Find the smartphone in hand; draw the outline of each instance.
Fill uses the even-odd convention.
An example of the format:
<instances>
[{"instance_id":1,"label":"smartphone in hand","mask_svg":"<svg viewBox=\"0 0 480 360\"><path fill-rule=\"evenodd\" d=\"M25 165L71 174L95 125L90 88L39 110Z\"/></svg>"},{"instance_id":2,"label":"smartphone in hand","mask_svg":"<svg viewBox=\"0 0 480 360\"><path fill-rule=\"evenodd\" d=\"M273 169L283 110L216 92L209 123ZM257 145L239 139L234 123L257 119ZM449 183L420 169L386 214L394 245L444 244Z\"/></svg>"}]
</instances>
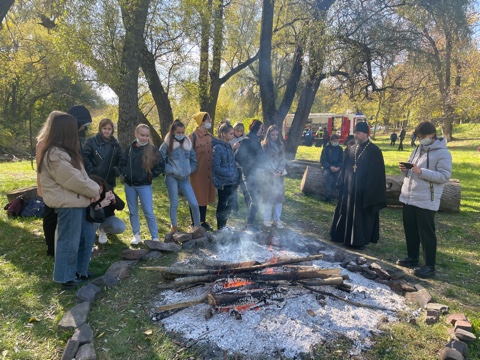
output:
<instances>
[{"instance_id":1,"label":"smartphone in hand","mask_svg":"<svg viewBox=\"0 0 480 360\"><path fill-rule=\"evenodd\" d=\"M399 164L403 165L406 169L410 169L413 168L414 164L407 162L399 162Z\"/></svg>"}]
</instances>

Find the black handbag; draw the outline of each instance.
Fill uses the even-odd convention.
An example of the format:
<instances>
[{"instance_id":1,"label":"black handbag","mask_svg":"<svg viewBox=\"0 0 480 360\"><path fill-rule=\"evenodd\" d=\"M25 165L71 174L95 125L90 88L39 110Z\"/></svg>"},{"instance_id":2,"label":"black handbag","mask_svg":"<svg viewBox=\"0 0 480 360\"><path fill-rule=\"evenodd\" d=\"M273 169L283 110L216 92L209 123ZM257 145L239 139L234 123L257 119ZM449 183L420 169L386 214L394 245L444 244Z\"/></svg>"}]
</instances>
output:
<instances>
[{"instance_id":1,"label":"black handbag","mask_svg":"<svg viewBox=\"0 0 480 360\"><path fill-rule=\"evenodd\" d=\"M86 216L88 221L96 223L103 223L105 220L105 214L103 208L100 208L96 210L94 209L95 204L92 206L88 206Z\"/></svg>"}]
</instances>

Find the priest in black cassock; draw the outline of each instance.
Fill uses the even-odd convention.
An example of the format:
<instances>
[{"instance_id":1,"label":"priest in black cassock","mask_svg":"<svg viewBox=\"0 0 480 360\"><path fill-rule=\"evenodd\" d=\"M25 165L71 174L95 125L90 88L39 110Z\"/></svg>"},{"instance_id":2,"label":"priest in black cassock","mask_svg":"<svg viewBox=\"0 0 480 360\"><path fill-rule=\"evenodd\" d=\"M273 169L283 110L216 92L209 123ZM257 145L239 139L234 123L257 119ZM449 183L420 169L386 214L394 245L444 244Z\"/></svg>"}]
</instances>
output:
<instances>
[{"instance_id":1,"label":"priest in black cassock","mask_svg":"<svg viewBox=\"0 0 480 360\"><path fill-rule=\"evenodd\" d=\"M351 147L344 160L341 172L338 179L337 186L339 194L330 233L332 241L342 243L346 246L361 249L371 242L377 243L379 239L379 211L386 206L386 184L384 160L381 150L368 139L369 128L367 122L360 122L355 125L354 133L355 145Z\"/></svg>"}]
</instances>

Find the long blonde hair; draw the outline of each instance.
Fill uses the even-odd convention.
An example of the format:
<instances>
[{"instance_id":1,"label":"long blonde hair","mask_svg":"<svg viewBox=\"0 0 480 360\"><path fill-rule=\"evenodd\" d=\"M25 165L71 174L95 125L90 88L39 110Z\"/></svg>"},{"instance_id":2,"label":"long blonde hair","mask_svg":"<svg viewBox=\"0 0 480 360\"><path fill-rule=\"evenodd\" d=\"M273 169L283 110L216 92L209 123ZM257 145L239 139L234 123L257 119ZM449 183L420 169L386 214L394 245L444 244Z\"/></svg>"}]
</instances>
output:
<instances>
[{"instance_id":1,"label":"long blonde hair","mask_svg":"<svg viewBox=\"0 0 480 360\"><path fill-rule=\"evenodd\" d=\"M142 164L144 169L149 173L151 173L151 171L156 164L158 160L159 156L159 151L155 149L153 145L151 143L149 137L148 144L144 146L142 158ZM140 124L135 128L135 133L137 133L139 129L143 128L148 129L148 130L150 134L150 129L148 125L146 124Z\"/></svg>"}]
</instances>

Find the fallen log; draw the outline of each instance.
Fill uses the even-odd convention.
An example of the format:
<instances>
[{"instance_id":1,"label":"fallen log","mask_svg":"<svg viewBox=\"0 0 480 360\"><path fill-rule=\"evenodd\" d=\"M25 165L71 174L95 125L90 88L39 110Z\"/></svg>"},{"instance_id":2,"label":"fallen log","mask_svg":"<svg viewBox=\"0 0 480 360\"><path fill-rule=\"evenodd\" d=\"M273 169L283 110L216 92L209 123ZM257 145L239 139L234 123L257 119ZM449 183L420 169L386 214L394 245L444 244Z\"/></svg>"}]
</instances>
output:
<instances>
[{"instance_id":1,"label":"fallen log","mask_svg":"<svg viewBox=\"0 0 480 360\"><path fill-rule=\"evenodd\" d=\"M439 211L449 213L458 213L460 209L461 195L461 188L459 180L453 179L446 183L440 200L440 206ZM388 175L386 177L387 205L402 205L399 200L400 193L404 178L404 175Z\"/></svg>"},{"instance_id":2,"label":"fallen log","mask_svg":"<svg viewBox=\"0 0 480 360\"><path fill-rule=\"evenodd\" d=\"M303 193L309 195L325 196L325 183L322 171L321 169L317 167L307 166L303 176L300 188ZM459 180L452 179L447 183L445 185L441 198L439 211L449 213L458 213L460 209L461 195L461 188ZM387 205L392 206L402 205L399 200L400 193L404 178L404 175L388 175L386 178L386 185Z\"/></svg>"},{"instance_id":3,"label":"fallen log","mask_svg":"<svg viewBox=\"0 0 480 360\"><path fill-rule=\"evenodd\" d=\"M305 270L293 271L285 273L259 274L258 273L242 274L242 278L247 280L258 281L292 280L317 278L326 279L332 277L341 277L341 268L334 268L332 269L323 269ZM224 277L226 275L218 274L208 274L208 275L184 277L179 277L174 280L175 286L182 286L197 283L207 283L215 281Z\"/></svg>"},{"instance_id":4,"label":"fallen log","mask_svg":"<svg viewBox=\"0 0 480 360\"><path fill-rule=\"evenodd\" d=\"M305 169L309 166L310 167L314 167L320 169L321 167L319 160L318 161L304 160L292 160L286 163L286 170L288 174L289 177L296 178L302 178L303 174L305 173Z\"/></svg>"},{"instance_id":5,"label":"fallen log","mask_svg":"<svg viewBox=\"0 0 480 360\"><path fill-rule=\"evenodd\" d=\"M223 276L243 273L248 272L258 271L266 268L283 266L284 265L304 262L318 260L323 258L322 253L317 255L297 258L280 259L274 263L265 263L257 265L234 267L236 268L204 269L197 269L174 267L141 267L145 270L150 270L159 271L165 274L180 276L189 275L197 276L214 274Z\"/></svg>"}]
</instances>

